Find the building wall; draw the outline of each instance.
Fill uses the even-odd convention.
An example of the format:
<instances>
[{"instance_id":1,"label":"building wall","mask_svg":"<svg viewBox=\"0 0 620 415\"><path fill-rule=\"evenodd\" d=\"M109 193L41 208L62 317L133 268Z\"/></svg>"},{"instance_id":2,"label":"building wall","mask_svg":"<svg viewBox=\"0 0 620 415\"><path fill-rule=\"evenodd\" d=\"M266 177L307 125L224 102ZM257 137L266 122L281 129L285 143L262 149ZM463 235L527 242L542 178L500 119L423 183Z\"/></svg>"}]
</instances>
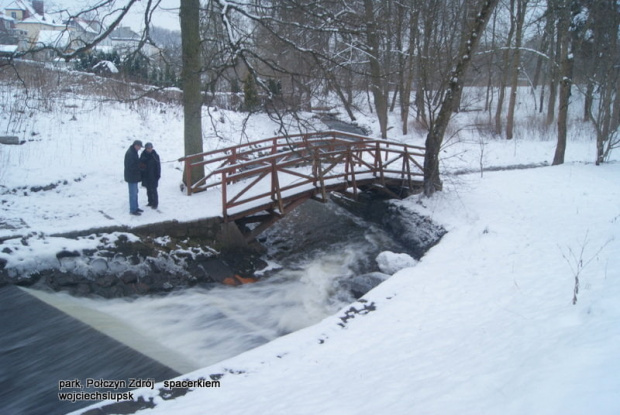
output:
<instances>
[{"instance_id":1,"label":"building wall","mask_svg":"<svg viewBox=\"0 0 620 415\"><path fill-rule=\"evenodd\" d=\"M41 30L50 30L61 31L67 28L63 25L59 25L43 24L35 22L16 22L16 28L26 31L29 43L33 43L36 42L38 35Z\"/></svg>"},{"instance_id":2,"label":"building wall","mask_svg":"<svg viewBox=\"0 0 620 415\"><path fill-rule=\"evenodd\" d=\"M16 20L22 20L25 18L24 11L19 9L5 9L5 15Z\"/></svg>"}]
</instances>

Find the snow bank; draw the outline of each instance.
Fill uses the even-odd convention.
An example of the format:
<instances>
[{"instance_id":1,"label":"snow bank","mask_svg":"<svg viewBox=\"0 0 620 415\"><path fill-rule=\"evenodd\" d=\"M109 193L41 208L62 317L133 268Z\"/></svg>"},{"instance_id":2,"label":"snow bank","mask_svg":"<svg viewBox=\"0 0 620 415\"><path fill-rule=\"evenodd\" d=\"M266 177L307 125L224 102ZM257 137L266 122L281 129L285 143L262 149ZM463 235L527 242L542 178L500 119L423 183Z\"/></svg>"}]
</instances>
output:
<instances>
[{"instance_id":1,"label":"snow bank","mask_svg":"<svg viewBox=\"0 0 620 415\"><path fill-rule=\"evenodd\" d=\"M183 397L166 401L155 391L141 390L138 394L158 405L147 414L183 413L272 414L373 414L382 413L459 414L614 414L620 412L620 362L616 353L620 347L619 310L620 282L615 276L620 274L620 213L618 209L620 164L601 166L570 164L564 166L463 177L459 187L451 186L431 199L410 198L405 205L443 224L450 231L415 267L403 269L361 299L323 322L226 361L181 377L194 379L220 375L221 388L196 388ZM576 305L572 304L575 265L588 264L580 269L581 288Z\"/></svg>"},{"instance_id":2,"label":"snow bank","mask_svg":"<svg viewBox=\"0 0 620 415\"><path fill-rule=\"evenodd\" d=\"M384 251L377 256L376 261L381 271L387 274L393 274L402 269L415 266L416 262L410 255L402 253L395 253L388 251Z\"/></svg>"}]
</instances>

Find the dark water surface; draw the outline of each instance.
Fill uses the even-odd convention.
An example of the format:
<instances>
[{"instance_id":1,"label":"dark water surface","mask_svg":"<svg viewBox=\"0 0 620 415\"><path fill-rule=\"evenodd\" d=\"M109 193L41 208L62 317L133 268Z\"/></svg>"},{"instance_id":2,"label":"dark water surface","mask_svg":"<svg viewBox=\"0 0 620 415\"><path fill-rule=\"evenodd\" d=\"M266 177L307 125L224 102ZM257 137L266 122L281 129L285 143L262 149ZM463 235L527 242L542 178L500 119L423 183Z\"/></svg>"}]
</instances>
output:
<instances>
[{"instance_id":1,"label":"dark water surface","mask_svg":"<svg viewBox=\"0 0 620 415\"><path fill-rule=\"evenodd\" d=\"M43 415L64 414L88 405L93 402L63 402L59 400L59 380L80 380L83 386L87 378L111 380L127 380L131 378L151 378L161 380L177 376L178 373L97 331L14 286L0 287L0 413L5 414ZM78 389L66 389L67 393Z\"/></svg>"}]
</instances>

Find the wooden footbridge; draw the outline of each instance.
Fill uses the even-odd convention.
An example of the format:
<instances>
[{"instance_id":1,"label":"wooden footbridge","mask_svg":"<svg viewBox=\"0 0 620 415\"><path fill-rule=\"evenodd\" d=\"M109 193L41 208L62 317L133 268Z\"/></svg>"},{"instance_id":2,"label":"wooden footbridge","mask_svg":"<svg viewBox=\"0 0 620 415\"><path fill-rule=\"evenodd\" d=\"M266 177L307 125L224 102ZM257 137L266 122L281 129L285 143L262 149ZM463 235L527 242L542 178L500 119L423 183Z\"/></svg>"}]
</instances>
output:
<instances>
[{"instance_id":1,"label":"wooden footbridge","mask_svg":"<svg viewBox=\"0 0 620 415\"><path fill-rule=\"evenodd\" d=\"M424 148L335 131L274 137L184 157L178 160L185 163L187 195L213 188L219 188L222 199L222 217L225 222L235 221L242 230L249 224L254 223L246 237L252 239L280 218L310 198L326 202L329 192L339 192L356 199L360 191L372 188L398 199L422 189ZM195 183L191 183L191 170L195 168L205 168L205 177Z\"/></svg>"}]
</instances>

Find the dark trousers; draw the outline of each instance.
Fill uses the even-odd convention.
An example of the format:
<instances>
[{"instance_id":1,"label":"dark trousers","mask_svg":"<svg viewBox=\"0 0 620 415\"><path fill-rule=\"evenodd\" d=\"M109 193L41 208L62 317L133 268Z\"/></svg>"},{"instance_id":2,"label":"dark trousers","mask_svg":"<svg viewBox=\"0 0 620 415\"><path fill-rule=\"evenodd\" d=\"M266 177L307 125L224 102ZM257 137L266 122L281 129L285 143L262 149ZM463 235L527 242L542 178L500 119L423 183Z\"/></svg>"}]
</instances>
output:
<instances>
[{"instance_id":1,"label":"dark trousers","mask_svg":"<svg viewBox=\"0 0 620 415\"><path fill-rule=\"evenodd\" d=\"M148 202L148 206L155 207L159 206L158 205L158 201L157 182L153 183L147 183L146 185Z\"/></svg>"}]
</instances>

